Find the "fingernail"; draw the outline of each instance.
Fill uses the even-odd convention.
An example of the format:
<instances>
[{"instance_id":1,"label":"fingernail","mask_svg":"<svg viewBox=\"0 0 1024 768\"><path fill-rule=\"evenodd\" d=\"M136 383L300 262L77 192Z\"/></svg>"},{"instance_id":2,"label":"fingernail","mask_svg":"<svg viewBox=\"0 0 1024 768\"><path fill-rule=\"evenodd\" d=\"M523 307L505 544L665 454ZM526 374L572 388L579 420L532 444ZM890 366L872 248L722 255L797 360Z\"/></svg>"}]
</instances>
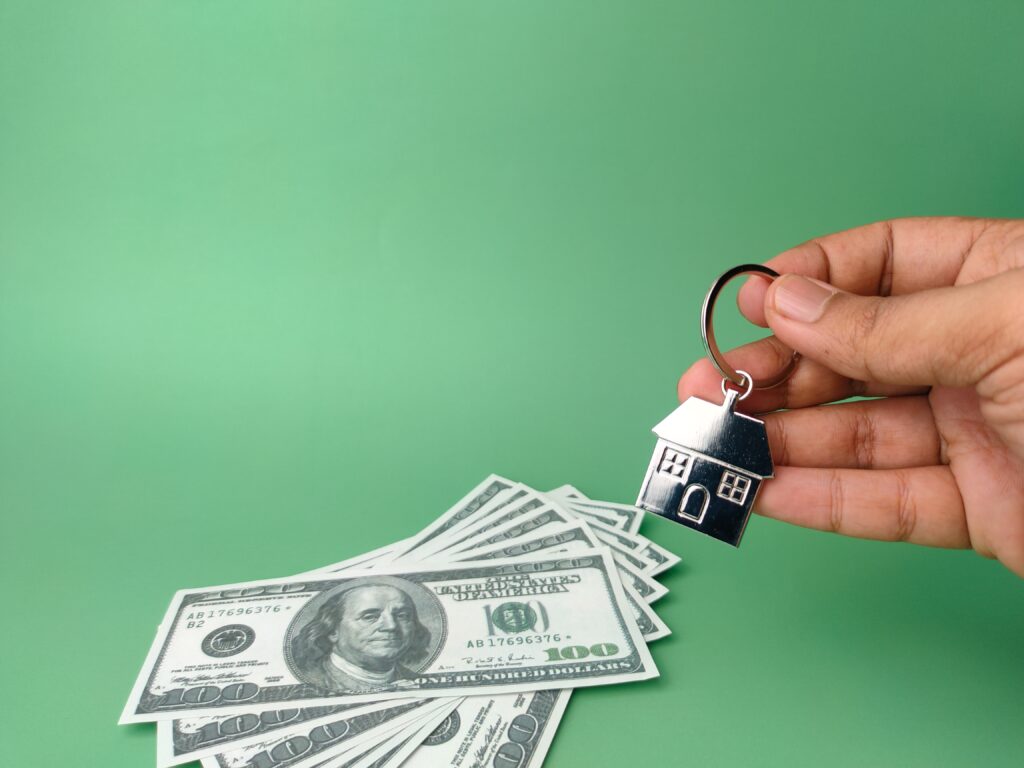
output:
<instances>
[{"instance_id":1,"label":"fingernail","mask_svg":"<svg viewBox=\"0 0 1024 768\"><path fill-rule=\"evenodd\" d=\"M824 283L797 275L786 275L778 279L773 294L773 307L780 314L795 321L808 323L817 321L823 314L827 301L836 293L835 289Z\"/></svg>"}]
</instances>

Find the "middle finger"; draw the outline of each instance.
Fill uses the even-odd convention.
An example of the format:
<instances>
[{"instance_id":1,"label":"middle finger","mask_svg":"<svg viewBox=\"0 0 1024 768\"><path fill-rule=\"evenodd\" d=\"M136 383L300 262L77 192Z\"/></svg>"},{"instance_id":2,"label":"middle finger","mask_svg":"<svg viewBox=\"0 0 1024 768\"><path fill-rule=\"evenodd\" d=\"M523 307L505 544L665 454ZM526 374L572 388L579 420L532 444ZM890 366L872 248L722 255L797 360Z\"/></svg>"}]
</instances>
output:
<instances>
[{"instance_id":1,"label":"middle finger","mask_svg":"<svg viewBox=\"0 0 1024 768\"><path fill-rule=\"evenodd\" d=\"M856 396L892 396L924 393L928 388L877 384L855 380L843 376L812 360L801 358L791 376L781 384L770 389L752 391L748 398L740 402L739 409L751 413L763 413L786 408L792 409L832 402ZM793 352L774 337L770 337L736 348L724 356L734 368L749 372L757 380L769 377L787 364ZM706 357L691 366L681 378L677 388L680 401L694 395L713 402L721 402L721 377Z\"/></svg>"},{"instance_id":2,"label":"middle finger","mask_svg":"<svg viewBox=\"0 0 1024 768\"><path fill-rule=\"evenodd\" d=\"M941 443L928 400L922 396L868 400L793 410L765 415L765 420L771 451L776 465L799 467L864 469L898 469L941 464Z\"/></svg>"}]
</instances>

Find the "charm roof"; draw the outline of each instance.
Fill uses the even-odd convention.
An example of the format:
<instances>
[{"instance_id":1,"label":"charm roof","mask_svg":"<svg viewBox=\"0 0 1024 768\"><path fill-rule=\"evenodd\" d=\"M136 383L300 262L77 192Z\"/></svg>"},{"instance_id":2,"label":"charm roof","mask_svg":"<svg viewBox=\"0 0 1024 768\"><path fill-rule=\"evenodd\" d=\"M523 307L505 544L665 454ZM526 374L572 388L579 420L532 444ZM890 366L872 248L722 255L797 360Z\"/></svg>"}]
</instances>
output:
<instances>
[{"instance_id":1,"label":"charm roof","mask_svg":"<svg viewBox=\"0 0 1024 768\"><path fill-rule=\"evenodd\" d=\"M746 470L763 478L773 476L773 465L764 423L756 418L735 412L731 409L691 396L652 429L659 437L712 459Z\"/></svg>"}]
</instances>

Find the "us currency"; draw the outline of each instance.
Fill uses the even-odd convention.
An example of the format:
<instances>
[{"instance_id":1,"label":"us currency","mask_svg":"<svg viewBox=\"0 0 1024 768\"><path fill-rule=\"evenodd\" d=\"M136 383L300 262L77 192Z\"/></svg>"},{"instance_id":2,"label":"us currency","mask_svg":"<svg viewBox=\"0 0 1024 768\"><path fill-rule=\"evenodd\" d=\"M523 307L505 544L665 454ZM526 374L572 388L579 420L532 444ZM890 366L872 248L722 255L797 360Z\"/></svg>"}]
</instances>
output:
<instances>
[{"instance_id":1,"label":"us currency","mask_svg":"<svg viewBox=\"0 0 1024 768\"><path fill-rule=\"evenodd\" d=\"M563 498L583 500L588 500L588 497L580 490L571 484L564 484L545 492L546 495L558 498Z\"/></svg>"},{"instance_id":2,"label":"us currency","mask_svg":"<svg viewBox=\"0 0 1024 768\"><path fill-rule=\"evenodd\" d=\"M268 743L280 733L291 733L302 727L310 729L336 721L394 708L402 701L303 708L252 710L240 713L159 721L157 725L157 765L170 766L202 759L257 743Z\"/></svg>"},{"instance_id":3,"label":"us currency","mask_svg":"<svg viewBox=\"0 0 1024 768\"><path fill-rule=\"evenodd\" d=\"M229 748L236 749L250 742L260 741L268 732L341 711L349 707L324 707L261 712L160 722L158 726L158 763L164 767L199 758ZM573 541L579 541L590 547L600 546L589 526L580 519L569 523L562 513L549 511L529 515L534 521L559 523L546 535L542 535L538 526L523 519L521 532L516 520L503 526L500 533L481 540L472 548L459 553L455 560L478 560L517 557L561 544L560 551ZM664 587L616 561L616 568L623 581L625 597L645 641L651 642L670 633L663 621L643 603L641 598L651 600L664 593ZM404 541L333 565L321 570L344 570L356 565L371 567ZM662 590L653 596L651 590Z\"/></svg>"},{"instance_id":4,"label":"us currency","mask_svg":"<svg viewBox=\"0 0 1024 768\"><path fill-rule=\"evenodd\" d=\"M534 490L519 484L511 495L496 499L476 510L474 514L464 517L460 522L435 538L425 545L416 547L415 555L420 559L429 559L464 542L467 538L481 534L516 518L539 510L553 507L553 503Z\"/></svg>"},{"instance_id":5,"label":"us currency","mask_svg":"<svg viewBox=\"0 0 1024 768\"><path fill-rule=\"evenodd\" d=\"M602 545L586 522L582 520L575 521L535 531L531 534L526 534L520 539L497 543L491 546L476 548L448 556L455 560L484 560L505 557L518 557L553 546L559 538L565 543L575 540L580 540L595 548ZM613 551L616 568L623 583L631 586L647 604L653 603L669 592L661 583L637 570L625 560L616 559Z\"/></svg>"},{"instance_id":6,"label":"us currency","mask_svg":"<svg viewBox=\"0 0 1024 768\"><path fill-rule=\"evenodd\" d=\"M475 525L461 526L454 537L439 536L434 539L434 551L426 555L418 548L405 555L413 559L421 557L426 560L465 559L460 553L474 551L496 543L514 541L518 537L534 534L543 528L561 524L582 518L563 508L544 503L541 498L527 494L520 504L499 508L477 520ZM656 566L652 561L644 559L637 551L643 544L631 536L610 528L593 519L587 519L603 542L613 549L612 555L621 569L628 573L635 589L650 603L668 591L647 575ZM609 531L623 536L609 535ZM470 517L464 522L473 522Z\"/></svg>"},{"instance_id":7,"label":"us currency","mask_svg":"<svg viewBox=\"0 0 1024 768\"><path fill-rule=\"evenodd\" d=\"M411 545L412 537L381 547L370 552L352 557L305 573L304 575L321 572L349 570L355 568L370 568L394 560L398 552L405 551L407 547Z\"/></svg>"},{"instance_id":8,"label":"us currency","mask_svg":"<svg viewBox=\"0 0 1024 768\"><path fill-rule=\"evenodd\" d=\"M172 602L123 713L122 724L293 705L304 707L394 699L493 694L556 687L579 687L647 679L658 673L631 611L608 550L572 556L542 556L408 570L392 567L334 576L318 575L178 592ZM355 653L360 638L334 621L347 599L353 610L390 611L396 618L392 634ZM364 660L374 655L373 670Z\"/></svg>"},{"instance_id":9,"label":"us currency","mask_svg":"<svg viewBox=\"0 0 1024 768\"><path fill-rule=\"evenodd\" d=\"M162 720L157 723L157 765L162 767L176 765L240 749L258 742L266 742L269 736L282 729L307 724L310 728L330 722L343 712L351 716L382 710L400 704L401 700L329 706L294 708L280 710L274 709L169 720ZM406 539L307 573L340 572L357 568L370 568L389 559L388 555L405 547L410 540Z\"/></svg>"},{"instance_id":10,"label":"us currency","mask_svg":"<svg viewBox=\"0 0 1024 768\"><path fill-rule=\"evenodd\" d=\"M403 765L409 768L435 768L439 766L454 768L474 768L478 766L504 766L519 768L535 768L543 762L570 696L570 690L551 690L487 697L467 697L443 723L436 728L410 756Z\"/></svg>"},{"instance_id":11,"label":"us currency","mask_svg":"<svg viewBox=\"0 0 1024 768\"><path fill-rule=\"evenodd\" d=\"M456 557L465 552L472 551L479 547L485 547L505 542L510 542L524 536L536 534L540 530L567 523L576 519L572 514L551 506L542 506L537 509L515 517L496 525L488 524L479 531L437 554L436 558Z\"/></svg>"},{"instance_id":12,"label":"us currency","mask_svg":"<svg viewBox=\"0 0 1024 768\"><path fill-rule=\"evenodd\" d=\"M486 536L501 533L508 539L507 531L518 521L533 520L546 513L546 522L557 521L552 515L561 516L562 520L579 517L563 505L531 489L527 491L512 503L497 505L488 510L484 509L476 516L468 518L458 527L435 539L429 551L417 550L417 554L424 558L443 557L453 552L461 551L480 544Z\"/></svg>"},{"instance_id":13,"label":"us currency","mask_svg":"<svg viewBox=\"0 0 1024 768\"><path fill-rule=\"evenodd\" d=\"M576 487L570 484L566 484L545 492L548 496L584 514L590 514L612 516L617 518L617 523L612 527L619 527L633 534L637 534L644 518L644 511L633 505L591 499Z\"/></svg>"},{"instance_id":14,"label":"us currency","mask_svg":"<svg viewBox=\"0 0 1024 768\"><path fill-rule=\"evenodd\" d=\"M424 699L353 716L344 714L317 724L308 723L301 728L288 730L271 738L202 758L203 768L310 768L341 752L376 743L388 734L420 719L447 703Z\"/></svg>"},{"instance_id":15,"label":"us currency","mask_svg":"<svg viewBox=\"0 0 1024 768\"><path fill-rule=\"evenodd\" d=\"M676 555L661 547L643 536L612 528L593 520L593 526L599 537L608 544L615 547L621 551L631 551L646 563L645 572L651 575L657 575L678 563L680 558Z\"/></svg>"},{"instance_id":16,"label":"us currency","mask_svg":"<svg viewBox=\"0 0 1024 768\"><path fill-rule=\"evenodd\" d=\"M349 752L324 764L321 768L382 768L400 765L436 730L464 700L463 698L450 699L447 706L395 732L377 744L365 750L358 750L359 753Z\"/></svg>"},{"instance_id":17,"label":"us currency","mask_svg":"<svg viewBox=\"0 0 1024 768\"><path fill-rule=\"evenodd\" d=\"M351 569L372 569L401 562L409 568L409 560L421 557L424 548L440 551L454 543L460 544L457 559L519 557L532 552L569 552L578 544L600 544L587 522L629 532L625 519L615 520L608 514L614 510L571 509L565 498L591 501L575 488L556 500L554 507L564 513L561 517L536 515L525 525L501 525L542 509L542 502L551 500L552 493L542 496L526 486L492 475L436 522L417 535L310 573ZM623 582L621 587L642 636L648 642L669 632L654 612L644 615L643 602L652 602L667 591L649 575L639 573L623 559L627 552L633 557L647 539L640 537L629 541L613 540L616 571ZM409 735L416 725L407 725L386 738L384 725L373 730L374 738L364 746L352 742L330 749L331 759L314 761L317 767L380 768L401 758L423 741L421 737ZM264 727L305 722L312 728L319 713L343 711L350 716L364 705L374 708L392 706L403 700L390 699L373 704L309 707L286 710L257 710L255 736L248 733L253 726L253 712L205 719L219 721L216 733L230 743L232 736L251 742L265 736ZM201 718L191 717L175 721L175 725L192 723L193 731L200 729ZM532 523L543 518L546 528L535 528ZM480 535L489 530L492 536L500 528L498 539ZM195 759L196 752L172 762ZM637 566L648 567L639 557L633 561ZM470 549L462 542L475 537ZM565 537L567 527L573 530L570 539ZM555 541L569 546L553 547ZM168 723L160 722L161 733ZM164 758L160 764L172 764Z\"/></svg>"},{"instance_id":18,"label":"us currency","mask_svg":"<svg viewBox=\"0 0 1024 768\"><path fill-rule=\"evenodd\" d=\"M513 495L519 484L497 475L492 474L479 484L420 533L407 540L403 546L397 548L394 554L394 559L399 559L405 554L413 549L426 550L435 538L458 526L462 521L477 514L480 509L497 498L501 499Z\"/></svg>"},{"instance_id":19,"label":"us currency","mask_svg":"<svg viewBox=\"0 0 1024 768\"><path fill-rule=\"evenodd\" d=\"M644 512L635 506L590 500L576 499L567 499L563 501L573 510L583 514L588 514L608 518L613 518L616 522L614 527L622 529L632 534L637 534L644 517Z\"/></svg>"},{"instance_id":20,"label":"us currency","mask_svg":"<svg viewBox=\"0 0 1024 768\"><path fill-rule=\"evenodd\" d=\"M551 526L511 540L462 551L451 555L453 562L480 562L492 559L520 556L526 552L570 553L577 554L600 548L601 544L585 522L577 520ZM629 606L645 641L649 643L672 634L668 627L632 586L628 578L622 578L622 587ZM623 566L615 563L620 579L623 575Z\"/></svg>"},{"instance_id":21,"label":"us currency","mask_svg":"<svg viewBox=\"0 0 1024 768\"><path fill-rule=\"evenodd\" d=\"M566 506L552 501L531 489L520 495L515 503L503 502L488 510L487 506L479 507L476 514L464 517L460 525L434 538L428 549L417 549L415 554L425 559L445 556L453 552L463 551L487 541L484 535L512 537L518 534L515 521L545 524L564 521L567 516L584 519L595 525L595 529L604 542L618 551L617 559L644 573L655 576L680 561L678 557L643 537L614 527L614 521L592 510L581 511L574 505Z\"/></svg>"}]
</instances>

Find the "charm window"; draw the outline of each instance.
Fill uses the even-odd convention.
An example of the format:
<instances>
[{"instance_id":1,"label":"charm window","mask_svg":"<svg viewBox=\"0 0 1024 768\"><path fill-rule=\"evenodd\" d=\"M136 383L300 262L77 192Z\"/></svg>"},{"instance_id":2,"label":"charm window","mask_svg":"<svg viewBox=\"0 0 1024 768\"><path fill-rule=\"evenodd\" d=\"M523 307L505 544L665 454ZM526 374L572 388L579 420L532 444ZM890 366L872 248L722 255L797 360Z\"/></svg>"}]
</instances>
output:
<instances>
[{"instance_id":1,"label":"charm window","mask_svg":"<svg viewBox=\"0 0 1024 768\"><path fill-rule=\"evenodd\" d=\"M725 471L722 476L717 492L719 497L740 505L745 503L751 484L750 479L739 474L729 471Z\"/></svg>"},{"instance_id":2,"label":"charm window","mask_svg":"<svg viewBox=\"0 0 1024 768\"><path fill-rule=\"evenodd\" d=\"M670 475L677 478L682 478L686 473L690 459L690 455L670 448L666 448L663 453L661 461L659 465L659 472Z\"/></svg>"}]
</instances>

